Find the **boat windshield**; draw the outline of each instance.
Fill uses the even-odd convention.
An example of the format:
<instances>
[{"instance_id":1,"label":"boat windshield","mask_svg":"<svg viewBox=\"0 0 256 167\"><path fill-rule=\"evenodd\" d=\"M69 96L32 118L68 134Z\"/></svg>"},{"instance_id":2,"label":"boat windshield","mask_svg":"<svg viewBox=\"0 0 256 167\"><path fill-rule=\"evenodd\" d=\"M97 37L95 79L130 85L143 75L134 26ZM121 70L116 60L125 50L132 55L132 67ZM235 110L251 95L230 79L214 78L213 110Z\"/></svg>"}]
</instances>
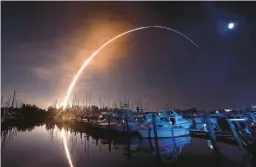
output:
<instances>
[{"instance_id":1,"label":"boat windshield","mask_svg":"<svg viewBox=\"0 0 256 167\"><path fill-rule=\"evenodd\" d=\"M106 118L107 117L102 115L98 117L98 120L105 120Z\"/></svg>"},{"instance_id":2,"label":"boat windshield","mask_svg":"<svg viewBox=\"0 0 256 167\"><path fill-rule=\"evenodd\" d=\"M167 117L161 117L160 120L162 121L164 121L168 122L169 121Z\"/></svg>"},{"instance_id":3,"label":"boat windshield","mask_svg":"<svg viewBox=\"0 0 256 167\"><path fill-rule=\"evenodd\" d=\"M175 123L175 118L170 118L170 120L174 126Z\"/></svg>"}]
</instances>

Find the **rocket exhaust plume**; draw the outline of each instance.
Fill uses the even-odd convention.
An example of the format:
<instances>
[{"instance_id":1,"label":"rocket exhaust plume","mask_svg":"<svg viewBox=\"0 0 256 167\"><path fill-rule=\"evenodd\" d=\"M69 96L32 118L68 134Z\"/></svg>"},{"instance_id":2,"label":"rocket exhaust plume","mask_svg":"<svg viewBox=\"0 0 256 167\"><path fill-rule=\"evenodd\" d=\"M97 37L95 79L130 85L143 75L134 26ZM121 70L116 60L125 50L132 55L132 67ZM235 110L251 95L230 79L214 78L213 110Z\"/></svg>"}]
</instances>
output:
<instances>
[{"instance_id":1,"label":"rocket exhaust plume","mask_svg":"<svg viewBox=\"0 0 256 167\"><path fill-rule=\"evenodd\" d=\"M161 26L143 26L145 27L141 27L130 30L122 33L114 37L105 43L99 48L94 52L92 54L88 59L86 59L82 66L78 71L68 88L63 104L63 107L66 108L69 97L79 77L83 71L97 54L105 47L112 42L117 39L123 36L132 32L134 32L140 30L151 28L157 28L164 29L175 32L176 33L182 36L188 40L195 46L198 48L199 48L198 45L189 38L180 32L176 30L167 27Z\"/></svg>"}]
</instances>

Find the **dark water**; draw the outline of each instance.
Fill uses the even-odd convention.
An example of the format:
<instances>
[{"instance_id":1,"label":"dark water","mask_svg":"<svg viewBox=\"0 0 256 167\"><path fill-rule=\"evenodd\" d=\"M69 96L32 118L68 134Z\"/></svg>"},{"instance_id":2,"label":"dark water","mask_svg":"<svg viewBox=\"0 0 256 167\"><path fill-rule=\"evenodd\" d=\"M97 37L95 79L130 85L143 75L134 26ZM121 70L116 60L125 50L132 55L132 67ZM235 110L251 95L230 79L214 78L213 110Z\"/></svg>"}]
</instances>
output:
<instances>
[{"instance_id":1,"label":"dark water","mask_svg":"<svg viewBox=\"0 0 256 167\"><path fill-rule=\"evenodd\" d=\"M153 167L166 166L170 166L174 165L179 166L185 166L189 167L194 166L245 166L237 147L231 146L226 144L220 143L222 150L221 156L207 146L206 140L187 137L180 138L173 140L174 139L159 140L159 150L160 154L158 157L155 148L155 141L144 140L139 142L138 138L132 138L130 144L130 153L127 149L127 145L123 142L126 137L120 137L118 141L107 135L103 136L98 132L94 134L80 131L82 133L76 132L69 128L61 128L54 126L49 127L44 125L22 131L15 128L10 128L7 130L2 130L2 145L1 149L2 153L2 166L5 167L82 167L95 167L99 166L104 167L113 167L144 166ZM175 157L179 157L174 164ZM136 149L140 146L140 150Z\"/></svg>"}]
</instances>

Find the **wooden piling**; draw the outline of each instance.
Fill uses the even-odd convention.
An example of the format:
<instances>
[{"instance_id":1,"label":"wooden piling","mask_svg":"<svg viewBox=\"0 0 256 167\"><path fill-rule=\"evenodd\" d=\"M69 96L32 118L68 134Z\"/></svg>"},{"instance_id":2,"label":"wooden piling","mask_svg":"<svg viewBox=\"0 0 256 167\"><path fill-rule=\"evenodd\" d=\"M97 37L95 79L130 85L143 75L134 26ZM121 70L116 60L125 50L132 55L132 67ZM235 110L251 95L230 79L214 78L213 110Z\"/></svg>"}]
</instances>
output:
<instances>
[{"instance_id":1,"label":"wooden piling","mask_svg":"<svg viewBox=\"0 0 256 167\"><path fill-rule=\"evenodd\" d=\"M235 129L236 129L232 122L228 119L227 120L227 121L229 125L234 138L235 139L237 143L240 148L243 148L243 145L240 139L237 134Z\"/></svg>"},{"instance_id":2,"label":"wooden piling","mask_svg":"<svg viewBox=\"0 0 256 167\"><path fill-rule=\"evenodd\" d=\"M208 130L208 135L213 145L214 150L217 151L218 149L217 145L216 138L212 123L210 120L209 115L209 113L205 113L204 115L206 126L207 124Z\"/></svg>"},{"instance_id":3,"label":"wooden piling","mask_svg":"<svg viewBox=\"0 0 256 167\"><path fill-rule=\"evenodd\" d=\"M242 129L241 126L238 121L235 121L238 131L240 131Z\"/></svg>"},{"instance_id":4,"label":"wooden piling","mask_svg":"<svg viewBox=\"0 0 256 167\"><path fill-rule=\"evenodd\" d=\"M173 135L172 140L173 138L174 147L175 151L174 149L175 154L174 157L175 155L174 160L175 161L179 160L178 159L177 150L176 146L177 148L176 143L174 136L174 126L172 126L172 137Z\"/></svg>"},{"instance_id":5,"label":"wooden piling","mask_svg":"<svg viewBox=\"0 0 256 167\"><path fill-rule=\"evenodd\" d=\"M127 112L125 117L126 129L126 135L127 147L128 155L129 157L131 152L130 151L130 139L129 128L128 121L128 117Z\"/></svg>"},{"instance_id":6,"label":"wooden piling","mask_svg":"<svg viewBox=\"0 0 256 167\"><path fill-rule=\"evenodd\" d=\"M156 155L159 156L159 147L158 142L157 129L156 124L155 115L153 112L152 117L153 125L154 135L155 143L156 151Z\"/></svg>"},{"instance_id":7,"label":"wooden piling","mask_svg":"<svg viewBox=\"0 0 256 167\"><path fill-rule=\"evenodd\" d=\"M208 130L207 134L210 139L211 142L213 146L213 148L216 153L216 158L217 166L223 166L222 163L222 157L219 149L217 143L215 133L212 122L211 123L210 117L208 112L207 111L204 115L205 122L208 128Z\"/></svg>"},{"instance_id":8,"label":"wooden piling","mask_svg":"<svg viewBox=\"0 0 256 167\"><path fill-rule=\"evenodd\" d=\"M110 131L110 115L108 115L108 128Z\"/></svg>"},{"instance_id":9,"label":"wooden piling","mask_svg":"<svg viewBox=\"0 0 256 167\"><path fill-rule=\"evenodd\" d=\"M149 127L148 134L148 138L151 150L152 152L154 148L153 147L151 140L151 129L152 131L151 127Z\"/></svg>"},{"instance_id":10,"label":"wooden piling","mask_svg":"<svg viewBox=\"0 0 256 167\"><path fill-rule=\"evenodd\" d=\"M109 147L109 151L111 151L111 146L110 133L110 121L111 115L108 115L108 141Z\"/></svg>"},{"instance_id":11,"label":"wooden piling","mask_svg":"<svg viewBox=\"0 0 256 167\"><path fill-rule=\"evenodd\" d=\"M237 143L239 147L242 151L243 153L243 157L245 161L246 165L246 167L251 167L251 162L250 157L247 151L243 146L242 142L238 135L236 131L236 129L232 122L230 121L232 120L227 119L226 120L228 123L231 129L233 136Z\"/></svg>"}]
</instances>

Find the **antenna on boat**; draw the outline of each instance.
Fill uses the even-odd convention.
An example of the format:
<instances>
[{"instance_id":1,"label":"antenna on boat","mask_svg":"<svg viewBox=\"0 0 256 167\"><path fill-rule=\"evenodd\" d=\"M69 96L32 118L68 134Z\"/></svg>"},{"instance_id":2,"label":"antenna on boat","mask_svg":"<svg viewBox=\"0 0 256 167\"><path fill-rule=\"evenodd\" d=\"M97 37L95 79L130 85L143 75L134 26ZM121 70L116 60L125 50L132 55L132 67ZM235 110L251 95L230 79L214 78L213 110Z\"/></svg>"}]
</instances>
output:
<instances>
[{"instance_id":1,"label":"antenna on boat","mask_svg":"<svg viewBox=\"0 0 256 167\"><path fill-rule=\"evenodd\" d=\"M170 109L170 110L172 114L176 115L177 114L173 108Z\"/></svg>"},{"instance_id":2,"label":"antenna on boat","mask_svg":"<svg viewBox=\"0 0 256 167\"><path fill-rule=\"evenodd\" d=\"M112 107L114 110L115 106L115 100L113 100L112 103Z\"/></svg>"},{"instance_id":3,"label":"antenna on boat","mask_svg":"<svg viewBox=\"0 0 256 167\"><path fill-rule=\"evenodd\" d=\"M141 110L142 109L142 105L143 101L142 100L142 96L140 99Z\"/></svg>"},{"instance_id":4,"label":"antenna on boat","mask_svg":"<svg viewBox=\"0 0 256 167\"><path fill-rule=\"evenodd\" d=\"M86 102L85 105L87 109L87 100L88 102L87 95L87 91L86 94Z\"/></svg>"},{"instance_id":5,"label":"antenna on boat","mask_svg":"<svg viewBox=\"0 0 256 167\"><path fill-rule=\"evenodd\" d=\"M91 90L90 88L89 95L89 109L92 107L90 106L91 104Z\"/></svg>"},{"instance_id":6,"label":"antenna on boat","mask_svg":"<svg viewBox=\"0 0 256 167\"><path fill-rule=\"evenodd\" d=\"M121 109L122 107L122 100L119 100L120 106Z\"/></svg>"},{"instance_id":7,"label":"antenna on boat","mask_svg":"<svg viewBox=\"0 0 256 167\"><path fill-rule=\"evenodd\" d=\"M164 109L165 108L162 108L162 112L160 112L164 115L168 115L167 114Z\"/></svg>"},{"instance_id":8,"label":"antenna on boat","mask_svg":"<svg viewBox=\"0 0 256 167\"><path fill-rule=\"evenodd\" d=\"M14 107L14 103L16 100L16 91L14 89L14 92L11 106L11 113Z\"/></svg>"}]
</instances>

